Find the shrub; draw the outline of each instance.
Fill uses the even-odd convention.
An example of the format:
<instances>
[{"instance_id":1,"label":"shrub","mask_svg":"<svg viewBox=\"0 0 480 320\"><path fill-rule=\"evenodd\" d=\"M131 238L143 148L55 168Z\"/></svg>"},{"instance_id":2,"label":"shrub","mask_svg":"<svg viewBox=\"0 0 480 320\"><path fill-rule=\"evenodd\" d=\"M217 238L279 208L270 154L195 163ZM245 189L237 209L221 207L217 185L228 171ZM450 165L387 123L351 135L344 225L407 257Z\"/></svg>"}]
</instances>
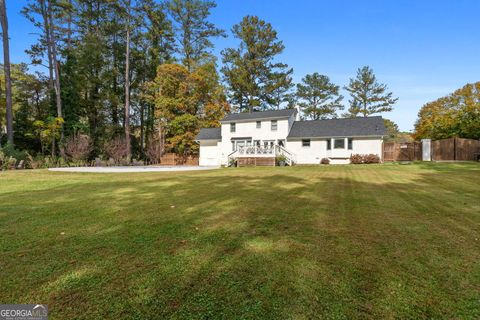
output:
<instances>
[{"instance_id":1,"label":"shrub","mask_svg":"<svg viewBox=\"0 0 480 320\"><path fill-rule=\"evenodd\" d=\"M104 148L106 154L109 158L113 159L116 164L118 164L127 161L128 150L127 145L124 138L120 137L117 137L105 143Z\"/></svg>"},{"instance_id":2,"label":"shrub","mask_svg":"<svg viewBox=\"0 0 480 320\"><path fill-rule=\"evenodd\" d=\"M3 170L15 169L16 163L17 163L17 159L13 157L9 156L7 156L1 149L0 151L0 170L5 171Z\"/></svg>"},{"instance_id":3,"label":"shrub","mask_svg":"<svg viewBox=\"0 0 480 320\"><path fill-rule=\"evenodd\" d=\"M380 158L378 155L374 154L360 155L362 154L352 154L350 158L350 162L353 164L363 164L380 163Z\"/></svg>"},{"instance_id":4,"label":"shrub","mask_svg":"<svg viewBox=\"0 0 480 320\"><path fill-rule=\"evenodd\" d=\"M330 160L327 158L322 158L320 162L322 164L326 165L330 164Z\"/></svg>"},{"instance_id":5,"label":"shrub","mask_svg":"<svg viewBox=\"0 0 480 320\"><path fill-rule=\"evenodd\" d=\"M18 160L27 160L27 154L25 151L17 150L14 146L10 144L7 144L0 148L0 150L3 154L6 157L10 157L14 158Z\"/></svg>"},{"instance_id":6,"label":"shrub","mask_svg":"<svg viewBox=\"0 0 480 320\"><path fill-rule=\"evenodd\" d=\"M150 164L158 164L160 161L161 154L164 152L163 144L160 139L156 139L152 136L148 139L148 143L146 145L145 154L147 159Z\"/></svg>"},{"instance_id":7,"label":"shrub","mask_svg":"<svg viewBox=\"0 0 480 320\"><path fill-rule=\"evenodd\" d=\"M90 154L93 148L91 138L87 135L79 133L75 134L66 141L64 146L66 155L70 158L75 162L80 162L86 160Z\"/></svg>"},{"instance_id":8,"label":"shrub","mask_svg":"<svg viewBox=\"0 0 480 320\"><path fill-rule=\"evenodd\" d=\"M380 157L378 155L374 154L369 154L364 156L364 163L368 164L375 163L380 163Z\"/></svg>"},{"instance_id":9,"label":"shrub","mask_svg":"<svg viewBox=\"0 0 480 320\"><path fill-rule=\"evenodd\" d=\"M362 164L363 162L363 155L357 154L352 154L350 158L350 162L353 164Z\"/></svg>"},{"instance_id":10,"label":"shrub","mask_svg":"<svg viewBox=\"0 0 480 320\"><path fill-rule=\"evenodd\" d=\"M33 169L51 168L64 167L68 166L68 163L61 157L44 156L40 155L33 157L32 156L28 154L27 156L26 167Z\"/></svg>"},{"instance_id":11,"label":"shrub","mask_svg":"<svg viewBox=\"0 0 480 320\"><path fill-rule=\"evenodd\" d=\"M286 156L282 154L281 154L276 157L276 164L280 166L284 166L286 164L287 160Z\"/></svg>"}]
</instances>

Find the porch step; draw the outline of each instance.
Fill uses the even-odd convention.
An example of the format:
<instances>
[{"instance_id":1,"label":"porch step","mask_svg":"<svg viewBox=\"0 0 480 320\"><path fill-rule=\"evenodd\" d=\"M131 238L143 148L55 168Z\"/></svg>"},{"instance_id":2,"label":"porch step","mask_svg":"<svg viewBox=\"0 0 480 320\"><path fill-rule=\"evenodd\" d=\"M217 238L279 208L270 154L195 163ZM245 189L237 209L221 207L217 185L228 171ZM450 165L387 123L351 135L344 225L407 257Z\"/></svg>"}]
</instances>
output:
<instances>
[{"instance_id":1,"label":"porch step","mask_svg":"<svg viewBox=\"0 0 480 320\"><path fill-rule=\"evenodd\" d=\"M275 157L239 157L241 158L237 158L237 166L239 167L254 166L275 166Z\"/></svg>"}]
</instances>

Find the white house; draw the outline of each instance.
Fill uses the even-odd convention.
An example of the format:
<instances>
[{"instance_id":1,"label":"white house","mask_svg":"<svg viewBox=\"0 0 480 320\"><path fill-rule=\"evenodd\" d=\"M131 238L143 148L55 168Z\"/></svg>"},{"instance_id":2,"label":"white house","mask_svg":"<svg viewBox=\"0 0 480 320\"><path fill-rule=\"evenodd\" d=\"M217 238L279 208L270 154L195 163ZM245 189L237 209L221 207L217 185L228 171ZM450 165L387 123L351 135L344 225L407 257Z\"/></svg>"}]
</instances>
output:
<instances>
[{"instance_id":1,"label":"white house","mask_svg":"<svg viewBox=\"0 0 480 320\"><path fill-rule=\"evenodd\" d=\"M386 133L382 116L340 119L300 121L296 109L281 110L247 113L230 114L221 120L221 128L215 128L201 129L197 137L200 147L199 165L228 165L232 162L241 158L272 158L284 154L288 164L319 164L322 158L328 158L331 163L349 163L350 154L375 154L382 158L382 149L383 137Z\"/></svg>"}]
</instances>

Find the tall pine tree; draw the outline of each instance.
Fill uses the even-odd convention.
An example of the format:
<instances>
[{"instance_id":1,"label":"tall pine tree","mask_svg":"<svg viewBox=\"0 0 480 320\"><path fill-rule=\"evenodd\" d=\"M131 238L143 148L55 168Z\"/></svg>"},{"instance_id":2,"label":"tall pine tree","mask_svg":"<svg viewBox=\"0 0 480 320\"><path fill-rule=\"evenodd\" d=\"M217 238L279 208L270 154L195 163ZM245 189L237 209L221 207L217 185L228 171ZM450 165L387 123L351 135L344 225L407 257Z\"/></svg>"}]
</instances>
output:
<instances>
[{"instance_id":1,"label":"tall pine tree","mask_svg":"<svg viewBox=\"0 0 480 320\"><path fill-rule=\"evenodd\" d=\"M349 101L350 105L346 116L351 117L356 117L359 115L366 117L377 113L393 111L393 106L399 98L393 98L393 92L387 92L387 86L378 82L372 68L365 66L358 69L357 72L356 78L350 80L349 85L343 88L348 91L351 97Z\"/></svg>"},{"instance_id":2,"label":"tall pine tree","mask_svg":"<svg viewBox=\"0 0 480 320\"><path fill-rule=\"evenodd\" d=\"M222 69L224 79L228 86L230 102L240 111L248 111L261 110L276 107L282 102L286 101L287 93L291 86L290 76L294 71L285 64L274 60L285 49L282 41L278 40L277 33L270 24L255 16L245 16L240 23L233 26L232 30L234 37L240 40L239 48L229 48L221 52L224 65Z\"/></svg>"},{"instance_id":3,"label":"tall pine tree","mask_svg":"<svg viewBox=\"0 0 480 320\"><path fill-rule=\"evenodd\" d=\"M218 28L212 23L207 20L211 10L216 7L216 2L208 0L171 0L169 6L169 10L175 23L176 31L176 36L178 44L178 50L182 62L190 72L197 66L210 60L214 59L209 50L213 48L212 37L224 36L224 31Z\"/></svg>"},{"instance_id":4,"label":"tall pine tree","mask_svg":"<svg viewBox=\"0 0 480 320\"><path fill-rule=\"evenodd\" d=\"M297 90L296 94L298 99L298 103L306 117L315 120L328 118L337 116L337 110L343 110L344 107L341 103L343 96L339 94L340 87L330 82L330 80L328 76L318 74L317 72L302 78L302 83L297 84Z\"/></svg>"}]
</instances>

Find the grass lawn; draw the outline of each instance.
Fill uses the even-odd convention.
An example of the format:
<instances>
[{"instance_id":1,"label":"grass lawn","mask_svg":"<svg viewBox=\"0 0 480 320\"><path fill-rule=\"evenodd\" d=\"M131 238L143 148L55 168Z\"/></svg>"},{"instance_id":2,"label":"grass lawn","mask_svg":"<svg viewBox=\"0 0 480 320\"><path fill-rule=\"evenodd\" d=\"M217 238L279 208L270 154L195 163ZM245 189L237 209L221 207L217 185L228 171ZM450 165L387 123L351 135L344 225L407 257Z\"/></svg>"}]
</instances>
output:
<instances>
[{"instance_id":1,"label":"grass lawn","mask_svg":"<svg viewBox=\"0 0 480 320\"><path fill-rule=\"evenodd\" d=\"M48 305L51 319L142 318L245 318L290 319L443 318L480 319L480 164L444 164L325 166L278 168L240 168L198 172L110 174L79 174L42 171L0 172L0 303L44 303Z\"/></svg>"}]
</instances>

